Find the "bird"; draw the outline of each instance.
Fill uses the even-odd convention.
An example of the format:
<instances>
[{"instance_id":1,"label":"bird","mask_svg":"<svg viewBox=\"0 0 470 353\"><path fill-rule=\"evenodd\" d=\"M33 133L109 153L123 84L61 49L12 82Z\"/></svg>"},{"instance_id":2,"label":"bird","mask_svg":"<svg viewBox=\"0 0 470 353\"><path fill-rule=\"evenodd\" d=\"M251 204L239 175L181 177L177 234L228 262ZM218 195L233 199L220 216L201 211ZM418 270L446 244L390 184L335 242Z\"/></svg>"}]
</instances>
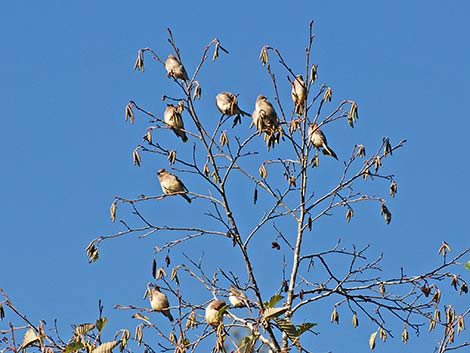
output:
<instances>
[{"instance_id":1,"label":"bird","mask_svg":"<svg viewBox=\"0 0 470 353\"><path fill-rule=\"evenodd\" d=\"M189 80L187 73L184 67L179 61L173 54L169 54L167 59L165 62L165 68L169 77L173 77L176 79L181 79L185 81Z\"/></svg>"},{"instance_id":2,"label":"bird","mask_svg":"<svg viewBox=\"0 0 470 353\"><path fill-rule=\"evenodd\" d=\"M295 111L297 115L301 116L304 112L307 93L306 84L304 80L302 75L296 75L294 82L292 82L292 89L291 94L295 107Z\"/></svg>"},{"instance_id":3,"label":"bird","mask_svg":"<svg viewBox=\"0 0 470 353\"><path fill-rule=\"evenodd\" d=\"M187 196L186 192L189 192L181 180L175 175L169 172L162 168L158 170L157 175L164 194L169 195L178 194L182 196L188 203L191 203L191 199Z\"/></svg>"},{"instance_id":4,"label":"bird","mask_svg":"<svg viewBox=\"0 0 470 353\"><path fill-rule=\"evenodd\" d=\"M275 110L273 106L269 101L267 97L262 95L259 95L256 100L255 109L252 114L253 123L259 131L265 131L271 134L278 129L280 125L280 121Z\"/></svg>"},{"instance_id":5,"label":"bird","mask_svg":"<svg viewBox=\"0 0 470 353\"><path fill-rule=\"evenodd\" d=\"M233 285L230 286L229 295L229 300L232 306L237 308L240 307L250 307L249 300L245 294L245 293L240 290L236 289Z\"/></svg>"},{"instance_id":6,"label":"bird","mask_svg":"<svg viewBox=\"0 0 470 353\"><path fill-rule=\"evenodd\" d=\"M169 302L167 297L164 293L160 291L159 285L154 285L152 289L149 288L149 299L152 310L160 312L165 316L173 323L174 319L170 312L169 306ZM150 282L148 285L149 286L153 285Z\"/></svg>"},{"instance_id":7,"label":"bird","mask_svg":"<svg viewBox=\"0 0 470 353\"><path fill-rule=\"evenodd\" d=\"M220 92L216 97L216 104L219 110L223 115L230 116L236 115L233 126L235 126L237 122L241 122L240 115L245 116L249 116L250 114L242 110L238 106L238 100L236 95L230 92Z\"/></svg>"},{"instance_id":8,"label":"bird","mask_svg":"<svg viewBox=\"0 0 470 353\"><path fill-rule=\"evenodd\" d=\"M164 112L164 121L173 131L177 136L181 138L183 142L187 142L188 138L186 134L183 130L184 130L184 124L181 113L178 109L178 107L170 103L167 106Z\"/></svg>"},{"instance_id":9,"label":"bird","mask_svg":"<svg viewBox=\"0 0 470 353\"><path fill-rule=\"evenodd\" d=\"M321 148L324 154L327 154L338 160L338 158L336 154L328 145L326 136L324 134L316 123L312 123L309 125L308 132L308 138L310 143L318 149L320 149Z\"/></svg>"},{"instance_id":10,"label":"bird","mask_svg":"<svg viewBox=\"0 0 470 353\"><path fill-rule=\"evenodd\" d=\"M226 306L226 304L225 300L219 300L215 299L210 302L205 311L205 318L207 323L211 325L217 327L221 322L222 324L223 320L222 315L224 314L219 313L219 310L225 306Z\"/></svg>"}]
</instances>

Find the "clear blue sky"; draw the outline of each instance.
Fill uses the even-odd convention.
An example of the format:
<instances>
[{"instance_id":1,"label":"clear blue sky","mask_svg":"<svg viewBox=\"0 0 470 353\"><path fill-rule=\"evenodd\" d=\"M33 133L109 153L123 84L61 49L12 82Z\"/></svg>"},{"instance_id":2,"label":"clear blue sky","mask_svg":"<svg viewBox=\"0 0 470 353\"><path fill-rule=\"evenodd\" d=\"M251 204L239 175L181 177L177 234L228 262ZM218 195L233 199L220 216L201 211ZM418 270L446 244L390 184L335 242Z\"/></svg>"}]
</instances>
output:
<instances>
[{"instance_id":1,"label":"clear blue sky","mask_svg":"<svg viewBox=\"0 0 470 353\"><path fill-rule=\"evenodd\" d=\"M124 106L130 98L161 116L165 104L159 99L169 85L161 68L147 57L145 74L132 70L138 48L151 46L164 57L169 51L166 29L170 25L189 71L194 69L203 47L216 36L231 53L203 70L203 96L207 101L200 106L209 118L216 117L212 96L223 89L241 93L240 105L250 112L258 93L273 94L267 75L258 60L259 49L266 43L279 48L291 65L301 70L309 20L314 19L316 36L312 58L319 66L320 81L332 86L335 99L349 98L358 100L360 119L353 136L371 150L387 135L394 142L407 138L407 144L386 167L396 175L399 195L388 203L394 218L387 227L376 209L365 210L348 227L341 213L326 225L324 237L334 242L339 236L347 243L372 244L372 254L384 253L388 273L397 275L402 265L412 274L440 263L436 251L443 239L455 249L468 247L468 156L470 57L467 2L417 1L338 1L298 1L294 3L241 1L229 3L223 9L215 2L191 2L165 7L156 1L11 1L3 4L1 14L0 98L2 115L0 134L2 168L0 188L1 250L0 285L34 322L44 318L50 325L57 316L65 330L72 323L94 321L98 298L102 298L107 316L118 325L131 327L129 313L112 310L114 303L145 305L141 298L149 277L155 237L140 241L132 237L104 243L99 262L89 266L83 249L93 237L121 229L109 220L108 206L115 195L129 196L160 193L154 173L158 166L146 159L142 168L133 167L131 151L140 142L146 125L142 119L133 127L124 122ZM354 332L352 338L330 341L345 333L352 334L347 313L341 326L332 328L328 322L331 308L317 308L308 319L320 322L320 335L311 339L314 352L366 351L368 336L374 327ZM351 150L341 137L332 135L329 140L344 157ZM413 336L409 345L396 348L403 352L415 352L417 339ZM375 351L385 352L399 344L399 337L394 343L380 344ZM430 349L433 340L424 332L422 343ZM166 209L158 208L154 217L168 218ZM189 208L174 200L166 205Z\"/></svg>"}]
</instances>

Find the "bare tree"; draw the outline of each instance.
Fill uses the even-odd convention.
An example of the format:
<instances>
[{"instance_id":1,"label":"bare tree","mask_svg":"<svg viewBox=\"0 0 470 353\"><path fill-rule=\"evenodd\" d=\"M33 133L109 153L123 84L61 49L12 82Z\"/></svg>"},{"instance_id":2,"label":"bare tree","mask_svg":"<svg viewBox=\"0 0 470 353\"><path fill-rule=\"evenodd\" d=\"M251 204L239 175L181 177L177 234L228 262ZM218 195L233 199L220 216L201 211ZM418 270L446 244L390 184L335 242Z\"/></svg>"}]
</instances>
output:
<instances>
[{"instance_id":1,"label":"bare tree","mask_svg":"<svg viewBox=\"0 0 470 353\"><path fill-rule=\"evenodd\" d=\"M227 91L213 97L204 97L199 79L201 68L220 56L229 53L216 37L203 50L201 59L193 72L186 70L183 58L169 29L169 42L172 52L165 60L150 48L139 49L134 69L144 71L144 57L162 65L161 89L167 106L162 117L131 100L125 108L125 120L150 119L142 141L133 152L134 165L141 166L143 155L160 166L155 170L162 188L161 194L132 197L116 197L109 208L113 222L119 213L125 214L119 220L122 230L93 239L86 250L90 263L97 260L100 246L105 240L135 235L141 238L162 234L169 238L156 252L152 265L152 274L157 284L149 282L146 293L151 299L148 307L117 303L116 308L132 311L136 323L134 336L127 328L117 332L113 340L102 342L101 333L106 320L100 308L96 323L76 325L70 339L62 340L57 330L46 334L42 324L36 325L17 309L4 292L0 313L3 317L5 306L22 323L16 326L11 323L0 333L6 350L16 352L28 346L49 353L53 351L107 353L119 345L121 350L131 351L142 345L147 352L163 351L190 352L212 346L214 351L252 352L265 350L286 352L293 348L306 352L312 351L302 338L313 333L317 322L298 322L297 316L321 303L334 301L330 322L339 323L340 309L351 314L353 327L359 326L359 319L373 322L377 330L366 334L371 350L375 347L377 336L384 341L400 326L402 342L407 343L410 332L418 335L425 324L439 332L439 341L434 350L439 353L470 346L469 340L453 341L463 329L469 306L456 314L455 305L441 303L445 281L461 294L469 290L459 273L470 250L466 249L449 258L450 246L444 242L438 251L443 261L423 274L410 275L403 271L390 279L382 276L381 256L369 258L370 247L343 246L340 240L332 247L324 249L315 241L316 224L326 217L335 216L339 221L350 222L359 203L365 203L378 208L387 224L393 219L385 199L398 193L394 174L386 173L383 164L404 146L405 140L395 143L383 137L370 155L364 145L354 144L346 159L334 152L335 141L332 137L337 124L348 124L352 129L359 119L357 102L347 99L333 105L331 87L318 83L317 65L311 62L311 51L315 35L310 22L304 65L300 72L289 65L279 50L267 45L262 48L259 58L271 80L273 96L261 91L251 116L239 106L238 95ZM219 255L218 268L209 270L204 257L196 258L178 250L184 244L196 244L200 237L210 237L233 246L230 254ZM269 279L255 265L260 262L257 246L266 244L283 255L283 262L266 260L274 270ZM179 216L177 225L156 216L148 217L144 205L163 203ZM205 98L213 100L221 114L217 121L201 118L197 101ZM173 322L168 332L153 323L147 313L153 310L161 312ZM333 163L342 167L339 178L318 183ZM166 83L178 86L180 94L174 97L164 93ZM243 269L236 273L230 269L232 261L241 261ZM18 344L15 335L18 330L27 330L22 343ZM206 217L181 217L187 213L201 211ZM170 264L175 253L184 260L175 265ZM209 293L210 300L200 301L201 293ZM289 92L285 92L285 82L289 83ZM150 339L159 336L157 345Z\"/></svg>"}]
</instances>

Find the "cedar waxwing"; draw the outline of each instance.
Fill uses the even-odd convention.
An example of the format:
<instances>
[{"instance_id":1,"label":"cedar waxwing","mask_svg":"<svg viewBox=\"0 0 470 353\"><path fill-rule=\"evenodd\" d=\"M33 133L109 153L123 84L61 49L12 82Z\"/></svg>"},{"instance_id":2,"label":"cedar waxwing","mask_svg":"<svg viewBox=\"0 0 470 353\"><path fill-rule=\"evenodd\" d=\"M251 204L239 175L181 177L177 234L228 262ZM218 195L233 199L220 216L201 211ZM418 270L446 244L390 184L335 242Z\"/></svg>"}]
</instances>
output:
<instances>
[{"instance_id":1,"label":"cedar waxwing","mask_svg":"<svg viewBox=\"0 0 470 353\"><path fill-rule=\"evenodd\" d=\"M337 156L334 151L330 148L328 146L326 137L320 129L318 125L319 124L313 123L309 125L308 132L308 138L310 143L314 145L317 149L322 149L324 154L327 154L338 160Z\"/></svg>"},{"instance_id":2,"label":"cedar waxwing","mask_svg":"<svg viewBox=\"0 0 470 353\"><path fill-rule=\"evenodd\" d=\"M188 138L185 132L180 129L184 129L184 125L182 117L180 112L177 107L172 104L168 104L164 112L164 122L173 130L175 134L181 138L183 142L187 142Z\"/></svg>"},{"instance_id":3,"label":"cedar waxwing","mask_svg":"<svg viewBox=\"0 0 470 353\"><path fill-rule=\"evenodd\" d=\"M211 325L216 327L217 326L222 322L223 322L223 315L220 315L219 310L225 306L226 302L223 300L217 300L215 299L210 302L205 311L205 318L207 323Z\"/></svg>"},{"instance_id":4,"label":"cedar waxwing","mask_svg":"<svg viewBox=\"0 0 470 353\"><path fill-rule=\"evenodd\" d=\"M295 111L297 115L301 116L304 112L306 100L307 91L305 82L303 79L302 75L297 75L295 78L294 82L292 84L292 89L291 94L295 107Z\"/></svg>"},{"instance_id":5,"label":"cedar waxwing","mask_svg":"<svg viewBox=\"0 0 470 353\"><path fill-rule=\"evenodd\" d=\"M188 191L182 181L175 175L169 172L162 168L158 170L157 174L164 194L169 195L178 194L185 198L188 203L191 203L191 199L187 196L186 192Z\"/></svg>"},{"instance_id":6,"label":"cedar waxwing","mask_svg":"<svg viewBox=\"0 0 470 353\"><path fill-rule=\"evenodd\" d=\"M167 59L165 63L165 68L168 74L168 77L173 77L176 79L189 80L187 73L184 67L173 54L169 54Z\"/></svg>"},{"instance_id":7,"label":"cedar waxwing","mask_svg":"<svg viewBox=\"0 0 470 353\"><path fill-rule=\"evenodd\" d=\"M152 310L160 312L165 316L173 323L174 319L171 314L170 311L169 306L169 302L167 297L164 293L159 290L161 289L157 286L159 285L154 285L152 289L149 289L149 299ZM149 283L148 285L150 286L153 284Z\"/></svg>"},{"instance_id":8,"label":"cedar waxwing","mask_svg":"<svg viewBox=\"0 0 470 353\"><path fill-rule=\"evenodd\" d=\"M249 307L249 301L245 293L240 290L236 289L232 284L230 287L229 300L233 307Z\"/></svg>"},{"instance_id":9,"label":"cedar waxwing","mask_svg":"<svg viewBox=\"0 0 470 353\"><path fill-rule=\"evenodd\" d=\"M255 109L252 115L253 123L259 131L268 130L268 133L272 133L279 128L280 122L276 112L272 104L268 101L267 97L261 95L256 98Z\"/></svg>"},{"instance_id":10,"label":"cedar waxwing","mask_svg":"<svg viewBox=\"0 0 470 353\"><path fill-rule=\"evenodd\" d=\"M241 122L240 115L245 116L249 116L250 114L242 110L238 106L238 100L236 95L230 92L222 92L216 95L216 104L219 110L223 115L230 116L236 115L236 119L234 121L234 127L237 121Z\"/></svg>"}]
</instances>

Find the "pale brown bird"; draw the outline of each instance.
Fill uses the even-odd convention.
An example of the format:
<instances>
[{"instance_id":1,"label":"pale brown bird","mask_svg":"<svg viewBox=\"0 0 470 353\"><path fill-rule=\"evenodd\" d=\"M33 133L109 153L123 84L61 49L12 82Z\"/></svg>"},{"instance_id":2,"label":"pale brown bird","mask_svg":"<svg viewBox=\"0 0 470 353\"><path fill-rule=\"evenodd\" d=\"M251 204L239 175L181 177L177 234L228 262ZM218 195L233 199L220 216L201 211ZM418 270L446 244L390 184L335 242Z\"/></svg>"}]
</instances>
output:
<instances>
[{"instance_id":1,"label":"pale brown bird","mask_svg":"<svg viewBox=\"0 0 470 353\"><path fill-rule=\"evenodd\" d=\"M152 310L160 312L165 316L173 323L174 319L170 312L169 306L169 302L167 297L164 293L160 291L159 285L154 285L152 289L149 288L149 299ZM149 286L153 285L150 282L148 285Z\"/></svg>"},{"instance_id":2,"label":"pale brown bird","mask_svg":"<svg viewBox=\"0 0 470 353\"><path fill-rule=\"evenodd\" d=\"M322 149L323 153L329 155L338 160L338 158L335 152L328 146L326 137L320 129L317 123L312 123L309 125L308 132L308 138L310 143L318 149Z\"/></svg>"},{"instance_id":3,"label":"pale brown bird","mask_svg":"<svg viewBox=\"0 0 470 353\"><path fill-rule=\"evenodd\" d=\"M234 122L234 127L237 122L241 122L240 115L245 116L249 116L250 114L242 110L238 106L238 98L237 100L238 95L236 95L230 92L222 92L216 95L216 104L219 110L223 115L230 116L236 115Z\"/></svg>"},{"instance_id":4,"label":"pale brown bird","mask_svg":"<svg viewBox=\"0 0 470 353\"><path fill-rule=\"evenodd\" d=\"M292 89L291 94L295 107L295 111L297 115L301 116L304 112L307 93L306 84L302 76L303 75L297 75L295 78L294 82L292 84Z\"/></svg>"},{"instance_id":5,"label":"pale brown bird","mask_svg":"<svg viewBox=\"0 0 470 353\"><path fill-rule=\"evenodd\" d=\"M163 169L159 169L157 173L159 180L161 186L164 194L169 195L178 194L182 196L189 203L191 203L191 200L186 193L188 190L180 179L175 175L169 172L162 168Z\"/></svg>"},{"instance_id":6,"label":"pale brown bird","mask_svg":"<svg viewBox=\"0 0 470 353\"><path fill-rule=\"evenodd\" d=\"M172 104L168 104L164 112L164 121L173 131L177 136L181 138L183 142L187 142L188 138L186 134L183 130L184 130L184 124L181 113L178 109L178 107Z\"/></svg>"},{"instance_id":7,"label":"pale brown bird","mask_svg":"<svg viewBox=\"0 0 470 353\"><path fill-rule=\"evenodd\" d=\"M223 300L219 300L215 299L210 302L205 311L205 318L207 323L213 326L218 326L222 321L223 323L223 314L221 315L218 311L226 305L226 302Z\"/></svg>"},{"instance_id":8,"label":"pale brown bird","mask_svg":"<svg viewBox=\"0 0 470 353\"><path fill-rule=\"evenodd\" d=\"M230 287L229 296L229 300L232 306L235 307L249 307L249 300L245 294L245 293L240 290L236 289L232 284Z\"/></svg>"},{"instance_id":9,"label":"pale brown bird","mask_svg":"<svg viewBox=\"0 0 470 353\"><path fill-rule=\"evenodd\" d=\"M173 54L169 54L167 59L165 62L165 68L169 77L173 77L176 79L189 80L187 73L184 67L179 61Z\"/></svg>"},{"instance_id":10,"label":"pale brown bird","mask_svg":"<svg viewBox=\"0 0 470 353\"><path fill-rule=\"evenodd\" d=\"M271 133L278 129L280 121L275 110L273 106L269 101L266 96L261 95L257 97L255 105L255 109L252 114L253 123L259 131L267 130L267 132Z\"/></svg>"}]
</instances>

